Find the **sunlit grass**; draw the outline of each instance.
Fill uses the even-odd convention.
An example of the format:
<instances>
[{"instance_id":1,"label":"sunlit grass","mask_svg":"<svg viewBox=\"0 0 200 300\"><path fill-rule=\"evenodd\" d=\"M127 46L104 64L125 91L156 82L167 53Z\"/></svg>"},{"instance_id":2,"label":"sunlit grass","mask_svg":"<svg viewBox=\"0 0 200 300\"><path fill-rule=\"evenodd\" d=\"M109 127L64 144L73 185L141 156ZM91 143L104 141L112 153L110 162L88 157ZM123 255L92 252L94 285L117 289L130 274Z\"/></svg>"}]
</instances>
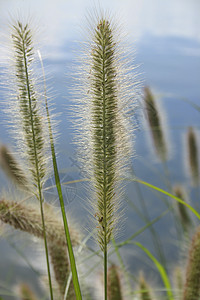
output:
<instances>
[{"instance_id":1,"label":"sunlit grass","mask_svg":"<svg viewBox=\"0 0 200 300\"><path fill-rule=\"evenodd\" d=\"M16 187L16 197L2 194L0 202L0 220L14 228L44 240L47 265L48 281L44 294L44 300L49 289L51 299L100 299L111 300L148 299L175 300L178 294L181 300L197 300L200 296L199 272L200 268L199 241L199 230L194 236L188 258L187 266L183 264L183 285L172 282L172 274L178 266L178 261L172 268L170 259L166 254L166 244L156 228L168 217L175 226L176 246L181 255L187 256L184 243L187 236L188 241L200 219L200 212L192 201L186 201L180 188L171 189L176 184L171 182L167 165L169 144L161 125L162 114L157 109L150 88L145 88L145 103L148 114L150 130L156 156L164 166L163 177L166 188L155 186L149 177L148 182L131 175L130 159L133 151L130 141L135 128L129 121L129 109L134 109L136 92L131 90L138 86L131 80L134 70L128 62L124 48L118 48L118 28L109 17L102 14L96 19L91 19L91 38L85 54L83 70L76 76L82 76L80 86L78 105L74 103L74 108L79 117L76 123L77 137L85 177L78 178L65 182L61 182L58 168L53 124L49 107L44 66L40 52L35 53L31 29L28 23L24 25L19 21L14 24L11 39L13 43L13 54L11 68L7 71L12 73L10 85L11 94L7 95L11 120L14 128L14 138L17 142L16 152L11 152L7 146L0 146L0 163ZM63 188L74 183L83 190L81 184L85 183L88 198L90 205L88 211L95 221L90 234L78 234L82 227L77 216L75 230L67 218L69 214L64 202ZM191 179L197 190L199 185L198 144L194 131L191 127L186 134L188 145L188 161ZM13 298L41 300L41 296L25 282L12 287L5 283L0 285L0 295ZM131 234L126 233L127 225L122 229L120 218L127 224L124 212L120 205L120 201L125 200L126 183L136 186L136 195L127 201L126 205L142 222L143 226L135 227L135 220L128 220L131 225ZM61 208L61 217L56 207L46 204L44 184L49 175L50 162L51 162L56 185L49 188L56 188ZM35 266L14 243L10 244L42 283L42 277ZM139 261L142 260L141 270L145 261L154 272L159 280L152 283L148 270L144 277L138 276ZM34 72L33 62L38 54L42 74L39 79L42 83L41 88L37 89L37 77ZM163 212L155 209L156 217L152 218L153 207L149 206L148 202L152 195L159 204L164 204ZM150 232L151 245L140 240L142 235ZM136 260L137 270L130 270L128 264L130 259ZM96 240L99 248L90 241L91 236ZM34 206L28 205L27 200L34 202ZM143 195L143 190L148 190L147 197ZM116 233L121 235L119 242ZM142 207L136 204L138 200Z\"/></svg>"}]
</instances>

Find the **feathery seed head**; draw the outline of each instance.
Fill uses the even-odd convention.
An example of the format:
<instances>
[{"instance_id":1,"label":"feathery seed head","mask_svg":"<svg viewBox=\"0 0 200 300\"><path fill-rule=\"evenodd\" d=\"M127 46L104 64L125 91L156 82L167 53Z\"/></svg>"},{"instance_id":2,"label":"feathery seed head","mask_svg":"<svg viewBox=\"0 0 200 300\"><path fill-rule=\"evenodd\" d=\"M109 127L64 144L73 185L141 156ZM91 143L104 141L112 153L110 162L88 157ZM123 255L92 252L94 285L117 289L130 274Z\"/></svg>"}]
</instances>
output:
<instances>
[{"instance_id":1,"label":"feathery seed head","mask_svg":"<svg viewBox=\"0 0 200 300\"><path fill-rule=\"evenodd\" d=\"M22 283L17 286L19 296L21 300L37 300L38 298L33 292L30 288L28 284L24 283Z\"/></svg>"},{"instance_id":2,"label":"feathery seed head","mask_svg":"<svg viewBox=\"0 0 200 300\"><path fill-rule=\"evenodd\" d=\"M118 268L114 265L113 265L109 268L108 273L108 299L111 300L121 300L123 299L122 294L120 279Z\"/></svg>"},{"instance_id":3,"label":"feathery seed head","mask_svg":"<svg viewBox=\"0 0 200 300\"><path fill-rule=\"evenodd\" d=\"M0 164L1 166L10 178L20 187L27 191L29 190L29 186L28 179L25 175L24 171L22 170L20 165L18 163L15 158L11 153L8 148L4 145L0 147Z\"/></svg>"},{"instance_id":4,"label":"feathery seed head","mask_svg":"<svg viewBox=\"0 0 200 300\"><path fill-rule=\"evenodd\" d=\"M51 207L51 212L48 207L45 211L45 222L46 232L51 260L54 270L55 277L59 287L61 295L64 296L65 288L70 271L68 255L64 229L63 224L61 220L54 212ZM13 202L2 199L0 202L0 220L3 222L12 226L16 229L26 232L41 239L43 238L43 230L41 216L39 211L36 207L28 205L24 205L17 202ZM70 228L70 233L71 237L72 245L75 246L79 243L80 237L78 233L72 228ZM71 282L69 293L69 298L66 299L71 299L70 295L73 295L74 291L73 286Z\"/></svg>"},{"instance_id":5,"label":"feathery seed head","mask_svg":"<svg viewBox=\"0 0 200 300\"><path fill-rule=\"evenodd\" d=\"M178 209L181 222L182 225L184 230L186 231L191 224L191 221L187 207L179 202L177 202ZM181 199L181 200L186 201L187 197L186 198L186 193L183 187L179 185L175 185L177 186L174 186L173 191L174 195Z\"/></svg>"},{"instance_id":6,"label":"feathery seed head","mask_svg":"<svg viewBox=\"0 0 200 300\"><path fill-rule=\"evenodd\" d=\"M164 133L161 122L161 119L162 115L161 115L152 93L149 87L145 87L144 92L144 99L148 122L149 128L150 129L154 145L156 152L161 161L166 161L168 152Z\"/></svg>"},{"instance_id":7,"label":"feathery seed head","mask_svg":"<svg viewBox=\"0 0 200 300\"><path fill-rule=\"evenodd\" d=\"M13 131L13 135L16 141L19 155L21 156L24 162L23 168L26 175L29 176L29 180L33 186L32 189L36 186L38 187L38 177L40 182L41 188L46 176L49 157L47 149L46 128L46 119L39 93L39 88L37 82L37 78L34 74L35 52L32 33L28 23L22 24L19 20L12 25L11 41L12 51L11 63L8 68L9 89L13 92L9 96L8 106L7 112L10 118Z\"/></svg>"},{"instance_id":8,"label":"feathery seed head","mask_svg":"<svg viewBox=\"0 0 200 300\"><path fill-rule=\"evenodd\" d=\"M39 209L32 205L25 205L18 202L13 201L9 201L2 199L0 202L0 218L3 222L11 225L15 228L29 233L37 237L41 238L43 235L42 223ZM46 232L48 239L52 242L56 240L57 244L62 245L66 244L63 225L61 219L54 212L52 208L50 212L49 209L45 209L45 216ZM78 236L76 232L72 231L72 243L76 246L78 243Z\"/></svg>"},{"instance_id":9,"label":"feathery seed head","mask_svg":"<svg viewBox=\"0 0 200 300\"><path fill-rule=\"evenodd\" d=\"M199 181L199 170L198 151L198 143L196 134L193 128L191 127L189 127L187 133L186 140L187 138L187 162L191 178L192 182L194 186L198 185Z\"/></svg>"},{"instance_id":10,"label":"feathery seed head","mask_svg":"<svg viewBox=\"0 0 200 300\"><path fill-rule=\"evenodd\" d=\"M183 300L186 300L199 299L200 295L200 279L199 281L200 275L200 229L199 227L193 237L190 248L188 259L186 274L186 278L184 287L184 291Z\"/></svg>"},{"instance_id":11,"label":"feathery seed head","mask_svg":"<svg viewBox=\"0 0 200 300\"><path fill-rule=\"evenodd\" d=\"M140 298L142 300L151 300L152 298L149 286L146 281L143 275L141 274L143 273L140 273L139 282Z\"/></svg>"},{"instance_id":12,"label":"feathery seed head","mask_svg":"<svg viewBox=\"0 0 200 300\"><path fill-rule=\"evenodd\" d=\"M120 180L127 170L132 152L131 143L130 144L131 136L135 128L132 128L128 113L132 108L135 109L136 93L136 87L133 89L135 82L128 80L130 79L131 69L128 65L124 56L124 52L120 50L122 45L118 36L118 30L109 18L103 14L99 17L97 17L90 31L90 40L84 62L84 68L81 75L79 88L82 92L79 99L79 102L75 109L77 113L75 126L77 131L76 140L78 141L79 151L83 168L86 174L90 178L92 192L91 199L92 215L95 216L98 233L98 242L102 250L106 247L115 231L119 225L119 215L120 199L122 191L122 186Z\"/></svg>"}]
</instances>

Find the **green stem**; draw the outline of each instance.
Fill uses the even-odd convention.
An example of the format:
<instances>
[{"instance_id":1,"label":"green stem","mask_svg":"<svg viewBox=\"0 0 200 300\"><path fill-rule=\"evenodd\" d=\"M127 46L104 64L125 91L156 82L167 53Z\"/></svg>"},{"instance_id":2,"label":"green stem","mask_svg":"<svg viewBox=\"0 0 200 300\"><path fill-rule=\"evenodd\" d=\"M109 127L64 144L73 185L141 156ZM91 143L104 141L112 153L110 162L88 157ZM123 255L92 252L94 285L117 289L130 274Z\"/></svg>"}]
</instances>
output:
<instances>
[{"instance_id":1,"label":"green stem","mask_svg":"<svg viewBox=\"0 0 200 300\"><path fill-rule=\"evenodd\" d=\"M102 81L103 89L103 142L104 162L103 166L104 170L104 299L107 300L107 213L106 192L107 188L106 171L107 173L106 166L107 159L106 156L106 118L105 113L106 115L106 104L105 85L105 59L104 59L103 60L103 64L102 68L103 74L103 83ZM103 59L104 57L105 55L104 51L105 51L103 47Z\"/></svg>"},{"instance_id":2,"label":"green stem","mask_svg":"<svg viewBox=\"0 0 200 300\"><path fill-rule=\"evenodd\" d=\"M46 233L45 221L43 207L43 200L44 199L40 198L40 208L42 221L43 233L45 247L45 251L47 266L48 275L49 285L51 300L53 300L53 292L51 278L50 264L49 262L48 249Z\"/></svg>"},{"instance_id":3,"label":"green stem","mask_svg":"<svg viewBox=\"0 0 200 300\"><path fill-rule=\"evenodd\" d=\"M105 245L104 252L104 299L107 300L107 245Z\"/></svg>"},{"instance_id":4,"label":"green stem","mask_svg":"<svg viewBox=\"0 0 200 300\"><path fill-rule=\"evenodd\" d=\"M31 98L30 85L29 80L28 69L27 64L25 46L23 41L23 48L24 62L26 78L26 83L28 95L29 105L31 121L31 125L33 140L34 150L35 164L37 176L38 194L38 196L40 203L41 216L43 229L43 235L44 239L45 251L47 267L48 276L50 293L51 297L51 300L53 300L53 292L51 279L50 266L48 252L48 248L46 234L45 222L44 217L43 204L43 200L41 188L41 183L40 178L38 165L37 152L35 135L35 131L33 121L32 109Z\"/></svg>"},{"instance_id":5,"label":"green stem","mask_svg":"<svg viewBox=\"0 0 200 300\"><path fill-rule=\"evenodd\" d=\"M168 275L166 271L162 265L163 264L160 264L158 260L152 255L150 251L141 244L138 242L130 242L130 244L136 245L146 253L151 260L152 260L159 272L165 287L167 295L167 299L170 300L174 300L173 293L172 294L172 289Z\"/></svg>"},{"instance_id":6,"label":"green stem","mask_svg":"<svg viewBox=\"0 0 200 300\"><path fill-rule=\"evenodd\" d=\"M105 296L105 300L107 300L107 214L106 195L106 188L107 184L106 179L106 131L105 112L106 108L105 107L106 103L105 94L105 89L104 85L105 81L104 60L103 59L103 141L104 141L103 145L104 149L103 148L104 154L104 282ZM103 58L104 56L104 50L103 52Z\"/></svg>"},{"instance_id":7,"label":"green stem","mask_svg":"<svg viewBox=\"0 0 200 300\"><path fill-rule=\"evenodd\" d=\"M56 157L54 144L53 135L50 118L47 99L46 86L45 81L46 83L43 63L41 57L41 55L38 51L42 68L44 84L45 98L46 111L47 115L49 132L51 148L52 156L54 171L55 180L58 193L59 197L62 215L64 226L64 227L68 249L71 268L72 273L72 277L75 291L76 297L77 300L82 300L82 297L79 282L77 270L74 255L70 237L69 229L65 211L64 203L60 181Z\"/></svg>"},{"instance_id":8,"label":"green stem","mask_svg":"<svg viewBox=\"0 0 200 300\"><path fill-rule=\"evenodd\" d=\"M115 249L115 251L122 269L124 273L126 278L125 277L127 287L129 290L130 294L132 293L132 289L129 275L126 270L126 268L124 264L123 260L120 254L118 247L114 238L112 240L113 245Z\"/></svg>"}]
</instances>

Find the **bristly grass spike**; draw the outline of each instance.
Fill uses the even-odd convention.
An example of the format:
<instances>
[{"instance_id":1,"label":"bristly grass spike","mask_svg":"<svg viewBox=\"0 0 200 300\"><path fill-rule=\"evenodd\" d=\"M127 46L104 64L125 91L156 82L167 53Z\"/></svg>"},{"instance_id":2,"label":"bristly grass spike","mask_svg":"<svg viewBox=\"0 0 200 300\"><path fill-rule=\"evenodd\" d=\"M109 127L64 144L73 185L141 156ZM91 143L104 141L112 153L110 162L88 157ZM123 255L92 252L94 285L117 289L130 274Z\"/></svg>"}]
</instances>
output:
<instances>
[{"instance_id":1,"label":"bristly grass spike","mask_svg":"<svg viewBox=\"0 0 200 300\"><path fill-rule=\"evenodd\" d=\"M133 151L131 142L135 128L130 121L128 114L132 108L135 113L137 89L137 84L134 80L133 69L127 61L125 54L123 40L120 40L120 27L114 23L112 19L101 11L101 14L90 19L89 37L81 63L81 68L79 72L80 80L78 87L79 97L75 106L76 120L76 139L79 149L79 157L86 175L90 180L90 212L97 229L96 240L104 254L104 265L105 299L107 299L107 252L109 243L111 239L121 227L120 216L122 214L121 205L123 190L122 178L127 174L130 165L130 161Z\"/></svg>"}]
</instances>

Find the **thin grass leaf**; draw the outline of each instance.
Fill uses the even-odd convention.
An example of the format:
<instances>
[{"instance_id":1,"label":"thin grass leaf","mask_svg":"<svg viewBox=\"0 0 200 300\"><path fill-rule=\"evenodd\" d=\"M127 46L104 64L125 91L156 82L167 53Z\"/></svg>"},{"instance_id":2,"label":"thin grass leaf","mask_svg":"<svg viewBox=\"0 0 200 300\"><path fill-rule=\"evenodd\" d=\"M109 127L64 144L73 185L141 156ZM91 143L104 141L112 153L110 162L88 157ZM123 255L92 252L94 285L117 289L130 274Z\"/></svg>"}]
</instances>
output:
<instances>
[{"instance_id":1,"label":"thin grass leaf","mask_svg":"<svg viewBox=\"0 0 200 300\"><path fill-rule=\"evenodd\" d=\"M12 247L21 258L30 270L34 273L35 273L36 276L40 276L40 272L36 269L25 255L23 251L19 248L18 248L14 242L12 242L8 239L7 238L7 243L8 243L10 247Z\"/></svg>"},{"instance_id":2,"label":"thin grass leaf","mask_svg":"<svg viewBox=\"0 0 200 300\"><path fill-rule=\"evenodd\" d=\"M184 102L188 103L195 109L199 112L200 112L200 106L193 102L193 101L183 98L180 100L186 101Z\"/></svg>"},{"instance_id":3,"label":"thin grass leaf","mask_svg":"<svg viewBox=\"0 0 200 300\"><path fill-rule=\"evenodd\" d=\"M46 83L44 69L42 60L40 52L38 52L40 59L42 69L43 73L44 85L44 92L45 98L46 112L47 116L49 133L51 148L52 157L56 186L60 202L60 204L62 215L63 220L66 239L69 255L71 269L74 287L75 292L77 300L81 300L82 299L80 287L79 283L77 270L75 260L72 246L71 241L69 230L65 209L62 191L59 174L58 170L56 157L55 150L53 135L49 111L47 98Z\"/></svg>"},{"instance_id":4,"label":"thin grass leaf","mask_svg":"<svg viewBox=\"0 0 200 300\"><path fill-rule=\"evenodd\" d=\"M152 236L152 240L154 244L155 249L157 252L161 262L165 268L166 270L166 260L164 252L163 247L161 240L153 226L150 226L149 229ZM134 186L135 189L138 195L138 200L140 204L141 202L142 212L141 214L138 210L137 211L139 212L140 216L147 224L150 222L149 211L146 206L146 203L143 196L140 185L136 182ZM134 174L134 170L133 172L133 176L135 176Z\"/></svg>"},{"instance_id":5,"label":"thin grass leaf","mask_svg":"<svg viewBox=\"0 0 200 300\"><path fill-rule=\"evenodd\" d=\"M150 222L143 227L132 235L130 236L132 237L130 237L124 241L118 244L117 245L118 248L130 243L133 239L142 233L151 226L157 222L163 217L170 211L170 209L165 211L164 211L161 215L155 218ZM112 253L111 251L111 255L114 251L114 249Z\"/></svg>"},{"instance_id":6,"label":"thin grass leaf","mask_svg":"<svg viewBox=\"0 0 200 300\"><path fill-rule=\"evenodd\" d=\"M87 242L91 237L93 234L93 232L92 232L86 236L82 242L81 242L77 252L78 254L79 256L85 246ZM65 290L64 300L68 299L67 298L68 292L69 289L72 276L72 272L70 272L70 274L68 278Z\"/></svg>"},{"instance_id":7,"label":"thin grass leaf","mask_svg":"<svg viewBox=\"0 0 200 300\"><path fill-rule=\"evenodd\" d=\"M168 296L168 300L172 300L174 299L170 282L167 274L164 268L163 267L156 258L152 255L150 251L141 244L138 242L132 242L130 243L138 246L138 247L144 251L153 262L158 270L163 281L164 285L166 289L166 292Z\"/></svg>"},{"instance_id":8,"label":"thin grass leaf","mask_svg":"<svg viewBox=\"0 0 200 300\"><path fill-rule=\"evenodd\" d=\"M153 185L142 180L138 179L135 179L137 178L131 180L136 181L153 189L172 198L182 204L189 208L196 216L200 221L200 214L190 205L181 199L164 190Z\"/></svg>"},{"instance_id":9,"label":"thin grass leaf","mask_svg":"<svg viewBox=\"0 0 200 300\"><path fill-rule=\"evenodd\" d=\"M115 240L113 239L112 238L112 242L115 249L115 253L116 253L118 259L121 266L121 268L123 271L125 275L125 278L127 286L129 290L128 292L131 293L132 289L130 279L124 263L122 258L120 254L118 245L117 245Z\"/></svg>"},{"instance_id":10,"label":"thin grass leaf","mask_svg":"<svg viewBox=\"0 0 200 300\"><path fill-rule=\"evenodd\" d=\"M173 275L175 286L176 295L177 299L182 299L182 296L184 288L183 273L184 275L183 269L181 267L177 266L178 267L175 267L174 273Z\"/></svg>"}]
</instances>

